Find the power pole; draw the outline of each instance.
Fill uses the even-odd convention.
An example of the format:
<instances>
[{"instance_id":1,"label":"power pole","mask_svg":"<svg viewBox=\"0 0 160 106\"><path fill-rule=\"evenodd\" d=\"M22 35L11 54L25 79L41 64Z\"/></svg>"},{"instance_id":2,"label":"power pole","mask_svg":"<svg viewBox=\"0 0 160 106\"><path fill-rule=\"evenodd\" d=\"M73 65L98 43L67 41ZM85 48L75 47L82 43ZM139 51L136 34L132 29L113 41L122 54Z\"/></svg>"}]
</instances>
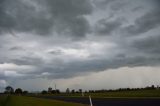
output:
<instances>
[{"instance_id":1,"label":"power pole","mask_svg":"<svg viewBox=\"0 0 160 106\"><path fill-rule=\"evenodd\" d=\"M57 93L56 84L55 85L55 93Z\"/></svg>"},{"instance_id":2,"label":"power pole","mask_svg":"<svg viewBox=\"0 0 160 106\"><path fill-rule=\"evenodd\" d=\"M56 83L55 85L55 91L56 89Z\"/></svg>"}]
</instances>

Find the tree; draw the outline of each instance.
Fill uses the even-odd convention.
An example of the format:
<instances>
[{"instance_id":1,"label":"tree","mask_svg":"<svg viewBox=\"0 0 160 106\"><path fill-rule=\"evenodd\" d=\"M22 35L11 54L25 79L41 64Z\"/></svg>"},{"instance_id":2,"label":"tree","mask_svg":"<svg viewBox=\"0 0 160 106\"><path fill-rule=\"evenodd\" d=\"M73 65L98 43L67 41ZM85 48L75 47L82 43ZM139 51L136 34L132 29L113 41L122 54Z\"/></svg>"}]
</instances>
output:
<instances>
[{"instance_id":1,"label":"tree","mask_svg":"<svg viewBox=\"0 0 160 106\"><path fill-rule=\"evenodd\" d=\"M82 93L82 89L79 89L79 92Z\"/></svg>"},{"instance_id":2,"label":"tree","mask_svg":"<svg viewBox=\"0 0 160 106\"><path fill-rule=\"evenodd\" d=\"M56 94L56 90L52 90L51 92L52 94Z\"/></svg>"},{"instance_id":3,"label":"tree","mask_svg":"<svg viewBox=\"0 0 160 106\"><path fill-rule=\"evenodd\" d=\"M74 88L71 92L72 93L74 94L75 92Z\"/></svg>"},{"instance_id":4,"label":"tree","mask_svg":"<svg viewBox=\"0 0 160 106\"><path fill-rule=\"evenodd\" d=\"M60 90L58 89L54 90L52 90L51 93L54 94L60 94Z\"/></svg>"},{"instance_id":5,"label":"tree","mask_svg":"<svg viewBox=\"0 0 160 106\"><path fill-rule=\"evenodd\" d=\"M47 94L47 92L48 91L44 90L40 93L45 94Z\"/></svg>"},{"instance_id":6,"label":"tree","mask_svg":"<svg viewBox=\"0 0 160 106\"><path fill-rule=\"evenodd\" d=\"M21 88L17 88L15 91L16 94L22 94L22 92L23 92Z\"/></svg>"},{"instance_id":7,"label":"tree","mask_svg":"<svg viewBox=\"0 0 160 106\"><path fill-rule=\"evenodd\" d=\"M7 86L5 89L5 93L11 94L14 93L14 89L10 86Z\"/></svg>"},{"instance_id":8,"label":"tree","mask_svg":"<svg viewBox=\"0 0 160 106\"><path fill-rule=\"evenodd\" d=\"M59 89L56 89L56 93L59 94L61 93Z\"/></svg>"},{"instance_id":9,"label":"tree","mask_svg":"<svg viewBox=\"0 0 160 106\"><path fill-rule=\"evenodd\" d=\"M155 86L153 85L152 84L151 89L155 89Z\"/></svg>"},{"instance_id":10,"label":"tree","mask_svg":"<svg viewBox=\"0 0 160 106\"><path fill-rule=\"evenodd\" d=\"M70 89L68 87L66 90L66 93L70 93Z\"/></svg>"},{"instance_id":11,"label":"tree","mask_svg":"<svg viewBox=\"0 0 160 106\"><path fill-rule=\"evenodd\" d=\"M21 93L25 94L28 94L28 91L24 91Z\"/></svg>"}]
</instances>

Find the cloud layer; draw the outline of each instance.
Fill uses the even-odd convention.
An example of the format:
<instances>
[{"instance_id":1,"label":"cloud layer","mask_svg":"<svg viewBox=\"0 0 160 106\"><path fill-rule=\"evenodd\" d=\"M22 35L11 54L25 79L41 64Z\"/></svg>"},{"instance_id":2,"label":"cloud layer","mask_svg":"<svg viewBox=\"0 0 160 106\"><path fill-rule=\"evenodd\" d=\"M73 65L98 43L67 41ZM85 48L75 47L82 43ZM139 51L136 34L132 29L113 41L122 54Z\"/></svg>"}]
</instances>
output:
<instances>
[{"instance_id":1,"label":"cloud layer","mask_svg":"<svg viewBox=\"0 0 160 106\"><path fill-rule=\"evenodd\" d=\"M72 0L15 0L14 1L8 0L1 0L0 3L0 72L0 82L3 86L7 84L15 86L23 86L16 84L16 81L22 80L28 84L33 81L37 82L37 79L45 80L62 79L69 79L90 74L112 69L117 70L122 67L129 67L136 70L136 67L156 67L160 65L160 43L160 12L158 8L159 1L155 0L150 1L148 0L135 1L125 0ZM43 87L43 84L37 86ZM126 77L128 74L126 71Z\"/></svg>"}]
</instances>

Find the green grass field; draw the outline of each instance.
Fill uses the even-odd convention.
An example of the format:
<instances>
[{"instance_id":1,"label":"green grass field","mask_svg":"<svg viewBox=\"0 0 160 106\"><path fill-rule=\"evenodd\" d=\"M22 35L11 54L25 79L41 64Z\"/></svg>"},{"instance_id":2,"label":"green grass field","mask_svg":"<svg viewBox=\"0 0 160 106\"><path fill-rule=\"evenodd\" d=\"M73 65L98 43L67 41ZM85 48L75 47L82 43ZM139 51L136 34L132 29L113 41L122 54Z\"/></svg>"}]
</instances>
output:
<instances>
[{"instance_id":1,"label":"green grass field","mask_svg":"<svg viewBox=\"0 0 160 106\"><path fill-rule=\"evenodd\" d=\"M70 103L61 101L52 100L36 98L32 97L18 96L0 96L0 106L86 106L86 105L74 103ZM94 98L160 98L160 90L141 90L137 91L121 91L113 92L97 93L85 93L85 97L89 97L87 96L91 95L93 99ZM63 93L65 94L58 94L59 96L76 97L82 97L80 93L76 94L67 94ZM43 95L46 96L54 96L54 94L50 94L48 95ZM43 96L41 95L36 95L39 96Z\"/></svg>"},{"instance_id":2,"label":"green grass field","mask_svg":"<svg viewBox=\"0 0 160 106\"><path fill-rule=\"evenodd\" d=\"M5 106L7 98L6 96L0 96L0 106Z\"/></svg>"},{"instance_id":3,"label":"green grass field","mask_svg":"<svg viewBox=\"0 0 160 106\"><path fill-rule=\"evenodd\" d=\"M84 96L87 97L90 95L93 97L100 98L105 98L103 97L108 98L117 98L121 97L128 98L152 98L150 97L155 98L160 98L160 90L140 90L136 91L118 91L114 92L116 91L101 93L84 93ZM65 94L58 94L59 96L63 96L78 97L82 97L81 93L69 94L67 94L63 93ZM52 95L52 96L56 94L51 94L49 95L45 95L44 96L48 96ZM40 95L42 96L44 95L42 95Z\"/></svg>"},{"instance_id":4,"label":"green grass field","mask_svg":"<svg viewBox=\"0 0 160 106\"><path fill-rule=\"evenodd\" d=\"M11 96L7 97L3 96L4 97L0 97L0 106L88 106L86 105L74 103L70 103L61 101L52 100L42 99L30 97L18 96Z\"/></svg>"},{"instance_id":5,"label":"green grass field","mask_svg":"<svg viewBox=\"0 0 160 106\"><path fill-rule=\"evenodd\" d=\"M86 95L92 95L92 97L139 97L139 98L143 97L147 98L145 97L160 97L160 90L141 90L137 91L127 91L113 92L99 93L91 93Z\"/></svg>"}]
</instances>

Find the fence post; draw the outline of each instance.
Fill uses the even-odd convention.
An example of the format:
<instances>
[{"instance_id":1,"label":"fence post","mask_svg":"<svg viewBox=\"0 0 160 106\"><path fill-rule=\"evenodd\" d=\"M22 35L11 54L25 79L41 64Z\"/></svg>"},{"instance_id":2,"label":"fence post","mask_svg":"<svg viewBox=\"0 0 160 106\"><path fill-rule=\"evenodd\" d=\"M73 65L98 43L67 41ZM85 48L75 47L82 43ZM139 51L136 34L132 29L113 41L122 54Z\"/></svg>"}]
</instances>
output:
<instances>
[{"instance_id":1,"label":"fence post","mask_svg":"<svg viewBox=\"0 0 160 106\"><path fill-rule=\"evenodd\" d=\"M90 106L93 106L91 96L89 95Z\"/></svg>"}]
</instances>

